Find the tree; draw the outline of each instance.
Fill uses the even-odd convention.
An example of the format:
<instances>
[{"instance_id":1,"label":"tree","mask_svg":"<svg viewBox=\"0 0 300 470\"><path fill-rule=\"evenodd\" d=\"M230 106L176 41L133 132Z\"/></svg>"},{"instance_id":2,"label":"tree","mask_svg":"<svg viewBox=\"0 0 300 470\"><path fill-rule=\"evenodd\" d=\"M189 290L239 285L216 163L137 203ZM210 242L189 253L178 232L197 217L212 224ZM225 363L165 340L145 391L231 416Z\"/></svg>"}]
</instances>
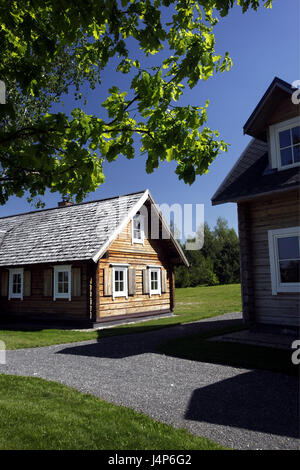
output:
<instances>
[{"instance_id":1,"label":"tree","mask_svg":"<svg viewBox=\"0 0 300 470\"><path fill-rule=\"evenodd\" d=\"M227 52L222 56L215 54L214 27L218 21L215 15L225 16L235 3L239 4L245 13L249 8L256 10L262 3L266 7L271 6L271 0L79 0L70 4L69 0L25 0L0 3L1 28L0 35L1 57L0 78L7 86L7 105L0 105L0 203L4 204L12 193L22 196L27 189L32 198L44 194L46 188L76 197L77 203L90 191L95 190L104 179L103 160L112 161L122 154L131 159L135 154L135 136L140 137L141 151L147 154L146 170L151 173L161 160L177 161L176 172L179 178L191 184L197 174L203 174L220 151L226 150L226 143L219 139L219 133L206 126L208 102L203 102L201 106L177 106L185 86L192 88L200 80L206 80L215 74L230 69L232 62ZM102 74L114 56L118 61L117 72L129 75L131 79L130 90L121 91L115 86L110 87L108 98L102 103L104 115L87 115L78 105L68 116L65 112L51 113L51 103L62 103L64 94L74 91L76 99L81 99L82 84L87 83L92 88L101 83ZM150 67L147 61L149 55L157 56L157 65ZM136 59L136 46L140 49L143 63Z\"/></svg>"},{"instance_id":2,"label":"tree","mask_svg":"<svg viewBox=\"0 0 300 470\"><path fill-rule=\"evenodd\" d=\"M215 243L215 252L216 256L214 266L215 273L221 284L227 284L237 282L239 282L240 278L239 248L239 241L236 233L234 229L229 229L227 221L223 218L219 217L214 231Z\"/></svg>"},{"instance_id":3,"label":"tree","mask_svg":"<svg viewBox=\"0 0 300 470\"><path fill-rule=\"evenodd\" d=\"M204 225L204 243L201 250L186 250L186 243L182 247L189 262L189 268L182 266L175 269L175 277L176 287L186 287L191 286L224 284L240 282L239 245L238 237L234 229L228 227L228 222L223 218L219 217L213 230L212 231L206 222Z\"/></svg>"}]
</instances>

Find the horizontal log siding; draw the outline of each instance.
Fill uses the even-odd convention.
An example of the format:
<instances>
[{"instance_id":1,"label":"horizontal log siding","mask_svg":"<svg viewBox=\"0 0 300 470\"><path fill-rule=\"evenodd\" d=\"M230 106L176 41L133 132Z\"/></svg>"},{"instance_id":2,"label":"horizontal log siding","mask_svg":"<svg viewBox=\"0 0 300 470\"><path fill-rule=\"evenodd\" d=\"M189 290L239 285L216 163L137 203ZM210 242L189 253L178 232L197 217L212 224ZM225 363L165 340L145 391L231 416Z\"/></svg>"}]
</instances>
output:
<instances>
[{"instance_id":1,"label":"horizontal log siding","mask_svg":"<svg viewBox=\"0 0 300 470\"><path fill-rule=\"evenodd\" d=\"M98 264L98 281L97 285L98 293L97 297L98 301L97 316L98 320L105 317L131 314L153 312L157 313L172 310L171 298L170 284L172 281L172 269L167 257L168 255L166 243L163 241L150 241L145 238L144 245L140 244L132 244L131 235L131 222L127 226L109 248L107 258L102 258ZM104 296L104 268L110 266L110 263L126 263L136 270L136 293L127 299L123 297L118 297L113 300L111 296ZM155 295L143 294L142 271L149 264L153 265L162 266L167 271L167 292L160 295Z\"/></svg>"},{"instance_id":2,"label":"horizontal log siding","mask_svg":"<svg viewBox=\"0 0 300 470\"><path fill-rule=\"evenodd\" d=\"M71 301L64 299L53 300L53 296L44 296L44 269L50 268L55 265L46 265L40 264L28 266L24 266L24 270L31 270L31 296L24 296L23 300L17 299L8 300L7 297L0 297L0 308L1 313L6 313L26 314L40 315L47 316L59 319L68 318L85 318L88 316L87 307L87 298L86 294L87 290L86 263L69 263L74 267L81 267L81 296L73 297Z\"/></svg>"},{"instance_id":3,"label":"horizontal log siding","mask_svg":"<svg viewBox=\"0 0 300 470\"><path fill-rule=\"evenodd\" d=\"M269 255L268 236L268 230L292 227L300 225L299 196L299 192L294 191L288 193L259 198L247 203L240 203L238 208L239 212L239 218L245 213L246 207L249 212L248 216L251 220L251 229L250 246L248 249L251 254L251 278L250 282L251 290L254 320L259 323L292 326L299 326L300 310L300 297L299 293L280 293L272 296ZM246 253L247 247L241 244L241 259ZM246 273L242 273L242 281L247 287Z\"/></svg>"}]
</instances>

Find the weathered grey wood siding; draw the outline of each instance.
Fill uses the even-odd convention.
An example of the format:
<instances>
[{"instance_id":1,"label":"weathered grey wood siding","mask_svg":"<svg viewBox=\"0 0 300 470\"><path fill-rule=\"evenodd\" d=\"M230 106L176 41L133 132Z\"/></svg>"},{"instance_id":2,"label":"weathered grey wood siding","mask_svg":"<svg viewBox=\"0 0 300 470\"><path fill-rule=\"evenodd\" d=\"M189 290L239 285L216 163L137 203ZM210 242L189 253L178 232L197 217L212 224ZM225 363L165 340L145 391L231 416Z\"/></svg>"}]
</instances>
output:
<instances>
[{"instance_id":1,"label":"weathered grey wood siding","mask_svg":"<svg viewBox=\"0 0 300 470\"><path fill-rule=\"evenodd\" d=\"M280 293L272 296L268 238L268 230L300 226L299 191L290 192L258 198L238 204L239 220L239 232L241 243L241 264L242 286L244 317L246 321L268 324L292 326L299 326L300 312L300 293Z\"/></svg>"}]
</instances>

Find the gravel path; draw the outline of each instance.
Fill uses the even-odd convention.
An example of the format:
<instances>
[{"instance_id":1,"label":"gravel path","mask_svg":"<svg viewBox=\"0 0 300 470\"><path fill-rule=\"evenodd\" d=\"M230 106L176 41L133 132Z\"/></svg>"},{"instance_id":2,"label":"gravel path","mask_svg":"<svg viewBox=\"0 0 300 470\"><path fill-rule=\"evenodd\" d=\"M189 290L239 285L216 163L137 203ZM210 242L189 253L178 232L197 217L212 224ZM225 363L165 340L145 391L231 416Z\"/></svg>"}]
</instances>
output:
<instances>
[{"instance_id":1,"label":"gravel path","mask_svg":"<svg viewBox=\"0 0 300 470\"><path fill-rule=\"evenodd\" d=\"M80 391L92 394L111 402L127 406L144 413L158 420L209 438L226 446L238 449L299 449L299 394L297 378L260 370L248 370L214 364L196 362L167 356L158 353L156 349L158 344L167 339L179 337L208 329L233 325L239 322L240 314L233 313L190 324L182 325L145 333L103 338L98 341L91 341L30 349L7 351L7 365L0 365L0 373L42 377L71 386Z\"/></svg>"}]
</instances>

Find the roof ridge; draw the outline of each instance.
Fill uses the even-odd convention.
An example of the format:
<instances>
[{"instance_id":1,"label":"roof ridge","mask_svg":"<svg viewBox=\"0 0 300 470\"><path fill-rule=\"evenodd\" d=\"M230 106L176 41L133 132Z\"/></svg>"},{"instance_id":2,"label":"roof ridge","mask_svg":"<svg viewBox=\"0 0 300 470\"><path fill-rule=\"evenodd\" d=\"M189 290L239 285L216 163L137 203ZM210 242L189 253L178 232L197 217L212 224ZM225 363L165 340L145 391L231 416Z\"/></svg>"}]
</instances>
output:
<instances>
[{"instance_id":1,"label":"roof ridge","mask_svg":"<svg viewBox=\"0 0 300 470\"><path fill-rule=\"evenodd\" d=\"M122 197L132 196L137 194L141 194L145 193L148 189L143 189L145 190L142 190L130 193L113 196L101 199L91 200L93 201L87 201L71 205L58 207L58 206L39 210L35 210L6 216L0 217L0 220L11 218L29 214L40 213L48 211L55 210L69 209L73 207L76 207L88 204L106 201L119 198Z\"/></svg>"}]
</instances>

